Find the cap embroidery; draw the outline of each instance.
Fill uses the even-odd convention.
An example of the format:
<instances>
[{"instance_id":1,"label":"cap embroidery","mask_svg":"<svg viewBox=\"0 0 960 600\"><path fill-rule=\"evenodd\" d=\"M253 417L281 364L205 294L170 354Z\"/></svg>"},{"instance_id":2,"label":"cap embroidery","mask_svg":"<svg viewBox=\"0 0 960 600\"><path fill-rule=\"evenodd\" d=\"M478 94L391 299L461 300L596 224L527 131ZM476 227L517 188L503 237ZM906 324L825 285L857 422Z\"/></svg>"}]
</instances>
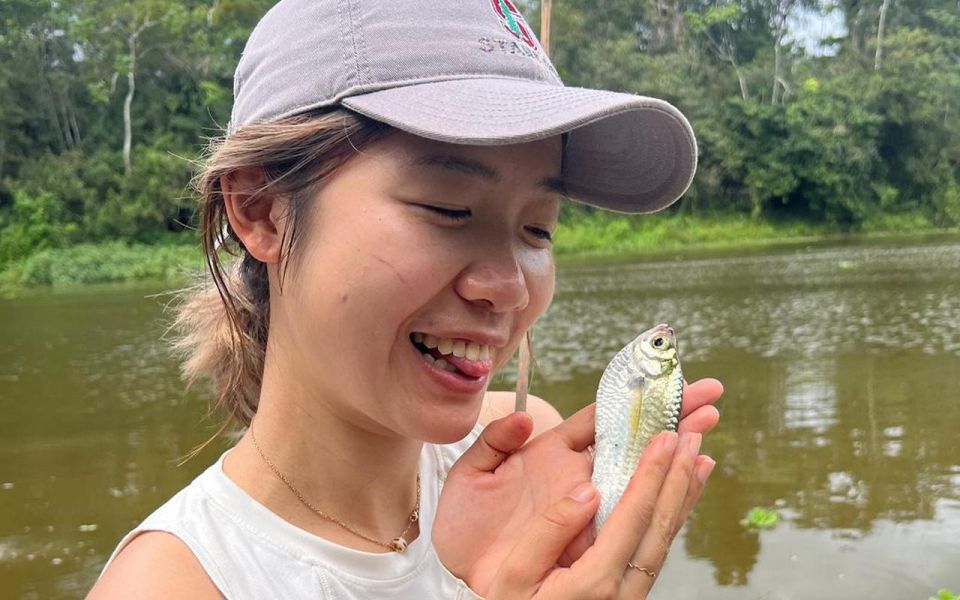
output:
<instances>
[{"instance_id":1,"label":"cap embroidery","mask_svg":"<svg viewBox=\"0 0 960 600\"><path fill-rule=\"evenodd\" d=\"M494 11L505 30L534 50L539 50L538 46L533 35L522 14L510 0L489 0Z\"/></svg>"}]
</instances>

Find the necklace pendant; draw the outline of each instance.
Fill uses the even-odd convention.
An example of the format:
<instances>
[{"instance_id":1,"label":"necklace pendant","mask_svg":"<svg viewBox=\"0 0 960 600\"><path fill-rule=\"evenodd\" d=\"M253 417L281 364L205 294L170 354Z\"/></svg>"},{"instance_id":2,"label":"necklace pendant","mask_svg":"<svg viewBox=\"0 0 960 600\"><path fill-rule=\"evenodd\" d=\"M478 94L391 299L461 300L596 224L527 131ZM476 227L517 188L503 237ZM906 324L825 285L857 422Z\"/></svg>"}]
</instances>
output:
<instances>
[{"instance_id":1,"label":"necklace pendant","mask_svg":"<svg viewBox=\"0 0 960 600\"><path fill-rule=\"evenodd\" d=\"M392 540L389 545L391 549L395 552L400 553L404 552L407 546L406 540L402 537L397 537Z\"/></svg>"}]
</instances>

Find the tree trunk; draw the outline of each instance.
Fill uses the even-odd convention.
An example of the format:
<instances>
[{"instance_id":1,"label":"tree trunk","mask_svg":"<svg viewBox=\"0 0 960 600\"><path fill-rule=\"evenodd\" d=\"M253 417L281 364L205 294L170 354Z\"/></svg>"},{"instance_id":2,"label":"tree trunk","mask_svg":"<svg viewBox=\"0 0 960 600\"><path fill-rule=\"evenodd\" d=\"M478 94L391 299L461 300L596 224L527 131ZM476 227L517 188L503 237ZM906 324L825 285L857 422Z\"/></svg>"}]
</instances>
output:
<instances>
[{"instance_id":1,"label":"tree trunk","mask_svg":"<svg viewBox=\"0 0 960 600\"><path fill-rule=\"evenodd\" d=\"M876 73L880 70L882 61L882 47L885 28L886 16L891 0L883 0L880 10L878 28L876 48L874 69Z\"/></svg>"},{"instance_id":2,"label":"tree trunk","mask_svg":"<svg viewBox=\"0 0 960 600\"><path fill-rule=\"evenodd\" d=\"M124 133L123 146L123 159L125 176L129 177L132 173L131 155L132 141L132 131L131 108L135 92L135 77L138 37L145 29L153 25L148 14L140 26L130 33L128 40L129 53L130 57L127 74L128 88L123 107Z\"/></svg>"},{"instance_id":3,"label":"tree trunk","mask_svg":"<svg viewBox=\"0 0 960 600\"><path fill-rule=\"evenodd\" d=\"M771 105L776 105L778 100L778 91L782 85L783 79L781 75L782 64L781 55L782 57L781 49L782 41L786 34L787 26L787 20L795 5L798 0L780 0L777 4L777 14L773 17L774 35L774 69L771 100Z\"/></svg>"},{"instance_id":4,"label":"tree trunk","mask_svg":"<svg viewBox=\"0 0 960 600\"><path fill-rule=\"evenodd\" d=\"M725 36L723 40L719 41L706 29L704 33L711 45L716 56L725 62L729 62L734 70L737 77L742 97L745 102L749 98L749 93L746 81L736 59L736 47L733 41Z\"/></svg>"},{"instance_id":5,"label":"tree trunk","mask_svg":"<svg viewBox=\"0 0 960 600\"><path fill-rule=\"evenodd\" d=\"M744 101L748 100L749 93L746 81L742 73L737 64L733 62L733 67L737 76L742 97Z\"/></svg>"},{"instance_id":6,"label":"tree trunk","mask_svg":"<svg viewBox=\"0 0 960 600\"><path fill-rule=\"evenodd\" d=\"M778 35L775 40L774 69L774 74L771 99L771 105L776 105L777 102L778 90L782 79L780 75L781 63L781 55L780 46L781 36Z\"/></svg>"},{"instance_id":7,"label":"tree trunk","mask_svg":"<svg viewBox=\"0 0 960 600\"><path fill-rule=\"evenodd\" d=\"M649 0L647 11L650 30L650 49L656 52L672 51L678 48L682 39L684 24L683 12L680 5L679 0Z\"/></svg>"},{"instance_id":8,"label":"tree trunk","mask_svg":"<svg viewBox=\"0 0 960 600\"><path fill-rule=\"evenodd\" d=\"M136 44L138 32L133 32L128 39L130 58L128 66L127 78L128 88L123 107L124 132L123 145L123 159L125 176L129 178L132 173L131 156L132 139L131 106L135 91Z\"/></svg>"},{"instance_id":9,"label":"tree trunk","mask_svg":"<svg viewBox=\"0 0 960 600\"><path fill-rule=\"evenodd\" d=\"M46 37L42 31L37 37L37 52L35 56L38 82L43 106L48 118L48 122L54 131L60 153L69 149L69 144L63 128L57 108L53 86L48 77L47 65L48 61L47 56Z\"/></svg>"}]
</instances>

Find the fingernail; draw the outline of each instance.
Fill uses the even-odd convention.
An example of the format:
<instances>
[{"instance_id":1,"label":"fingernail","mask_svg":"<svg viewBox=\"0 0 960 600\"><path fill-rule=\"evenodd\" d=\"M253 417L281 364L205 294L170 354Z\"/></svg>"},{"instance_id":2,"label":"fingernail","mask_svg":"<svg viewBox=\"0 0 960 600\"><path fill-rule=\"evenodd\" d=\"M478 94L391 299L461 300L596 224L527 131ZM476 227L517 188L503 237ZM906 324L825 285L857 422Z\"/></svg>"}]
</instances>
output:
<instances>
[{"instance_id":1,"label":"fingernail","mask_svg":"<svg viewBox=\"0 0 960 600\"><path fill-rule=\"evenodd\" d=\"M569 495L569 497L581 503L586 503L592 500L596 494L596 490L590 482L584 482L575 488Z\"/></svg>"},{"instance_id":2,"label":"fingernail","mask_svg":"<svg viewBox=\"0 0 960 600\"><path fill-rule=\"evenodd\" d=\"M703 461L695 468L695 475L702 486L709 477L717 463L711 457L705 457Z\"/></svg>"},{"instance_id":3,"label":"fingernail","mask_svg":"<svg viewBox=\"0 0 960 600\"><path fill-rule=\"evenodd\" d=\"M702 441L702 435L699 433L685 433L681 435L681 446L690 456L697 457Z\"/></svg>"}]
</instances>

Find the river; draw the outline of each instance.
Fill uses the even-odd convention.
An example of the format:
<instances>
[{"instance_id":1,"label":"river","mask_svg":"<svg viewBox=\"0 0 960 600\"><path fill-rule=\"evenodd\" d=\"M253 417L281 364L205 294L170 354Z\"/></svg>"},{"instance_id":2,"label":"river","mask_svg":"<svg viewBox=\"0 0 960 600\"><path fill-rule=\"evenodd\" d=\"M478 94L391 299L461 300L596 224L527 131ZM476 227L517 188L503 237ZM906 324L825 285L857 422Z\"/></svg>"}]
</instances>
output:
<instances>
[{"instance_id":1,"label":"river","mask_svg":"<svg viewBox=\"0 0 960 600\"><path fill-rule=\"evenodd\" d=\"M668 322L677 330L686 378L717 377L725 383L721 424L704 442L704 450L719 462L703 500L677 540L652 597L662 599L925 599L944 587L960 593L960 246L956 237L916 241L855 243L665 257L660 259L568 261L560 267L555 303L536 328L534 343L539 368L532 391L552 401L566 416L592 400L602 367L633 335L659 322ZM176 460L216 431L216 423L206 419L202 390L184 391L175 363L160 340L170 315L163 309L170 296L143 288L91 287L76 291L35 293L0 303L0 596L12 598L76 598L86 593L120 536L195 476L227 446L218 442L179 468ZM753 531L740 523L753 506L777 510L781 521L771 530ZM509 373L496 385L510 387Z\"/></svg>"}]
</instances>

